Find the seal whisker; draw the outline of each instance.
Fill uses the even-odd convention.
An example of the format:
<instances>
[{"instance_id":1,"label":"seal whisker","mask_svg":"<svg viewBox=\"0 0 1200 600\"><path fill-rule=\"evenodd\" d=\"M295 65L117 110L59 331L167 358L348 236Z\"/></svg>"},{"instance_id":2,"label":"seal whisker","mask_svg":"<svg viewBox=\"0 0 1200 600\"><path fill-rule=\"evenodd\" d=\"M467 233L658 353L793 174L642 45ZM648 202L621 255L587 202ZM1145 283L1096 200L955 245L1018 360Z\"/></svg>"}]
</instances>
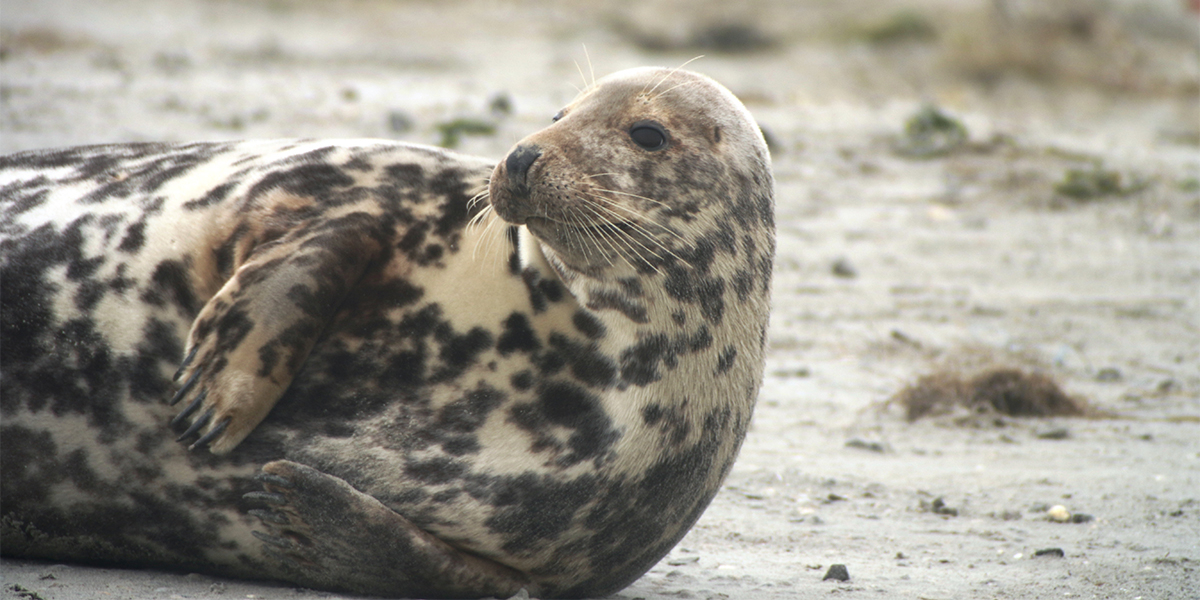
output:
<instances>
[{"instance_id":1,"label":"seal whisker","mask_svg":"<svg viewBox=\"0 0 1200 600\"><path fill-rule=\"evenodd\" d=\"M489 204L482 209L468 224L468 228L480 232L472 250L472 261L479 261L478 253L482 245L484 250L482 262L486 263L491 256L498 237L503 237L496 233L495 225L500 219L495 213L494 208ZM490 263L495 266L495 262Z\"/></svg>"},{"instance_id":2,"label":"seal whisker","mask_svg":"<svg viewBox=\"0 0 1200 600\"><path fill-rule=\"evenodd\" d=\"M485 239L486 246L485 251L485 261L491 257L493 267L497 267L501 265L504 255L502 245L506 240L506 234L502 221L489 206L489 216L482 235ZM499 246L501 246L501 251L492 253ZM496 227L499 222L501 227Z\"/></svg>"},{"instance_id":3,"label":"seal whisker","mask_svg":"<svg viewBox=\"0 0 1200 600\"><path fill-rule=\"evenodd\" d=\"M648 229L640 224L645 223L651 224L659 228L663 231L673 236L679 241L686 242L686 238L674 229L655 221L645 221L640 219L642 214L633 209L597 194L590 194L593 199L602 201L610 205L610 210L616 209L620 209L625 211L636 219L638 219L637 224L643 233L648 236L653 237Z\"/></svg>"},{"instance_id":4,"label":"seal whisker","mask_svg":"<svg viewBox=\"0 0 1200 600\"><path fill-rule=\"evenodd\" d=\"M583 89L579 89L579 94L583 94L592 87L588 84L587 78L579 64L578 61L573 61L574 64L583 81L585 87Z\"/></svg>"},{"instance_id":5,"label":"seal whisker","mask_svg":"<svg viewBox=\"0 0 1200 600\"><path fill-rule=\"evenodd\" d=\"M643 200L663 206L668 208L668 205L664 202L643 196L622 191L603 188L595 188L595 191L610 193L628 196Z\"/></svg>"},{"instance_id":6,"label":"seal whisker","mask_svg":"<svg viewBox=\"0 0 1200 600\"><path fill-rule=\"evenodd\" d=\"M580 198L585 202L580 206L586 209L599 219L601 223L592 227L586 228L589 236L599 236L604 239L612 254L619 256L628 264L633 268L633 265L618 247L619 237L614 240L614 235L620 233L618 226L603 215L596 211L596 206L587 204L585 199ZM621 244L637 256L641 260L646 260L636 250L627 244ZM611 259L608 264L612 265Z\"/></svg>"},{"instance_id":7,"label":"seal whisker","mask_svg":"<svg viewBox=\"0 0 1200 600\"><path fill-rule=\"evenodd\" d=\"M624 219L617 213L611 209L602 205L585 203L584 206L588 208L602 221L601 228L607 228L622 241L627 249L648 265L652 266L649 260L632 245L637 244L645 251L655 256L659 256L658 252L648 246L636 237L623 232L620 226L624 225L652 241L664 251L682 261L682 259L675 254L636 222ZM604 211L617 218L617 223L601 214L598 209Z\"/></svg>"},{"instance_id":8,"label":"seal whisker","mask_svg":"<svg viewBox=\"0 0 1200 600\"><path fill-rule=\"evenodd\" d=\"M687 81L671 87L656 95L655 98L660 98L666 94L677 89L691 85L695 85L699 82L691 81Z\"/></svg>"},{"instance_id":9,"label":"seal whisker","mask_svg":"<svg viewBox=\"0 0 1200 600\"><path fill-rule=\"evenodd\" d=\"M485 200L489 200L488 204L490 207L490 177L485 182L483 188L469 199L467 203L467 208L468 212L475 209L479 204Z\"/></svg>"},{"instance_id":10,"label":"seal whisker","mask_svg":"<svg viewBox=\"0 0 1200 600\"><path fill-rule=\"evenodd\" d=\"M586 61L589 67L589 71L591 75L591 82L589 85L589 89L594 88L596 84L596 80L594 68L588 51L586 45L581 43L585 56Z\"/></svg>"},{"instance_id":11,"label":"seal whisker","mask_svg":"<svg viewBox=\"0 0 1200 600\"><path fill-rule=\"evenodd\" d=\"M575 224L575 230L583 232L591 242L591 247L599 251L600 243L596 240L594 227L589 226L589 221L582 213L579 206L572 206L571 211L572 219ZM590 257L587 246L582 246L586 257Z\"/></svg>"},{"instance_id":12,"label":"seal whisker","mask_svg":"<svg viewBox=\"0 0 1200 600\"><path fill-rule=\"evenodd\" d=\"M597 204L593 204L595 208L603 210L609 215L616 218L620 223L625 224L651 239L655 238L650 231L637 221L626 218L611 207ZM671 233L675 233L669 229L662 225L654 222L653 224ZM608 200L598 196L592 196L592 200ZM629 214L636 218L638 214L630 209ZM612 220L605 218L604 220L611 224L616 224ZM615 205L617 208L628 209L619 205ZM661 242L654 240L658 244L662 246Z\"/></svg>"},{"instance_id":13,"label":"seal whisker","mask_svg":"<svg viewBox=\"0 0 1200 600\"><path fill-rule=\"evenodd\" d=\"M652 87L648 91L643 88L642 95L648 95L653 94L654 90L658 88L660 85L686 66L692 62L704 57L704 55L698 55L686 61L666 74Z\"/></svg>"},{"instance_id":14,"label":"seal whisker","mask_svg":"<svg viewBox=\"0 0 1200 600\"><path fill-rule=\"evenodd\" d=\"M644 221L640 219L640 214L611 200L595 194L593 200L600 200L610 203L613 207L626 210L634 219L622 219L623 222L671 256L690 267L690 263L671 250L667 245L656 237L643 223L650 224L673 236L678 240L686 243L687 239L670 227L654 221ZM602 207L616 217L621 218L620 214L610 207Z\"/></svg>"}]
</instances>

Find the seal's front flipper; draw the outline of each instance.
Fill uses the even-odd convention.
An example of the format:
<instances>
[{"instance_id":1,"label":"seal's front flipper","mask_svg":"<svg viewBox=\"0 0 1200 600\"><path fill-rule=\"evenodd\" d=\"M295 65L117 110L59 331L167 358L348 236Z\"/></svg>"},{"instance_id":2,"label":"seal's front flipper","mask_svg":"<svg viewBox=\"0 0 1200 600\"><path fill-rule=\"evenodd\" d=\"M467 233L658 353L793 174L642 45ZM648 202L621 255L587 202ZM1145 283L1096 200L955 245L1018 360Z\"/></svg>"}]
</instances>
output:
<instances>
[{"instance_id":1,"label":"seal's front flipper","mask_svg":"<svg viewBox=\"0 0 1200 600\"><path fill-rule=\"evenodd\" d=\"M343 480L291 461L277 461L266 464L258 478L266 491L249 493L245 497L266 507L249 511L261 520L267 531L252 533L263 541L265 553L276 561L279 577L321 589L337 589L364 594L410 597L510 597L523 587L534 591L529 580L510 568L460 551L419 528L372 497L358 491Z\"/></svg>"},{"instance_id":2,"label":"seal's front flipper","mask_svg":"<svg viewBox=\"0 0 1200 600\"><path fill-rule=\"evenodd\" d=\"M240 443L265 417L290 384L316 342L351 289L387 244L389 232L380 225L380 220L365 213L353 213L319 226L298 226L286 235L256 247L200 312L191 329L187 356L176 378L183 383L171 402L184 407L171 423L176 427L188 426L179 441L200 435L191 448L209 446L214 453L226 453Z\"/></svg>"}]
</instances>

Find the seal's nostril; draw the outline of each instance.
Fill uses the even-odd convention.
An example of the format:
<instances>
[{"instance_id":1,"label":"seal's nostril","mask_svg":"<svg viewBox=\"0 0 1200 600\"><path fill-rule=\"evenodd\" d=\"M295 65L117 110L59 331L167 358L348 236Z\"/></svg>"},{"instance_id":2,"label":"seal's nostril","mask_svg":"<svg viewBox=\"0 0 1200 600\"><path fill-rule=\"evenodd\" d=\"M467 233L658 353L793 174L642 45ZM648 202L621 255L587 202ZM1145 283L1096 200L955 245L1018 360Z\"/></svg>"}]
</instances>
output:
<instances>
[{"instance_id":1,"label":"seal's nostril","mask_svg":"<svg viewBox=\"0 0 1200 600\"><path fill-rule=\"evenodd\" d=\"M506 165L507 175L512 184L523 189L527 187L526 176L530 167L542 154L539 147L535 145L519 145L509 154L506 160Z\"/></svg>"}]
</instances>

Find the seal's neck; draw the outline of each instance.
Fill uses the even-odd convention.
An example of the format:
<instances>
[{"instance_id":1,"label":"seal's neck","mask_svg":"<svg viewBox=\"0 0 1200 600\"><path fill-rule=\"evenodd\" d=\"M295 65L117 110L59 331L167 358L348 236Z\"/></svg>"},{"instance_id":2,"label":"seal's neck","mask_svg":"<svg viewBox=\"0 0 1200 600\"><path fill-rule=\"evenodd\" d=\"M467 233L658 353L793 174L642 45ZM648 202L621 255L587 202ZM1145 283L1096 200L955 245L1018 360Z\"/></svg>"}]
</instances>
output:
<instances>
[{"instance_id":1,"label":"seal's neck","mask_svg":"<svg viewBox=\"0 0 1200 600\"><path fill-rule=\"evenodd\" d=\"M519 229L518 244L521 270L534 269L545 279L559 281L580 307L591 313L595 318L619 331L624 331L636 337L639 330L692 330L707 324L706 330L719 329L722 321L721 313L725 308L720 296L725 286L720 271L731 266L718 261L711 262L703 277L699 277L689 266L674 265L652 273L638 272L632 265L616 264L594 272L580 271L565 261L522 225ZM747 315L755 321L765 320L765 314ZM757 312L766 312L762 307L753 306Z\"/></svg>"}]
</instances>

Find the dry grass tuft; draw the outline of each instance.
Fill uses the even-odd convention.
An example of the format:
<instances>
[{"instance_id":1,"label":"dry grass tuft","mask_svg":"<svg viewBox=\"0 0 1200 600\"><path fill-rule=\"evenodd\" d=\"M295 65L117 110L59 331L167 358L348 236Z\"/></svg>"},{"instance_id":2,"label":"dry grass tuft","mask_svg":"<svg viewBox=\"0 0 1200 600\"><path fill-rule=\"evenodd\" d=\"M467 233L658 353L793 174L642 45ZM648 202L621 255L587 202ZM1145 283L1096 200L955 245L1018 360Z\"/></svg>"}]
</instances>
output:
<instances>
[{"instance_id":1,"label":"dry grass tuft","mask_svg":"<svg viewBox=\"0 0 1200 600\"><path fill-rule=\"evenodd\" d=\"M972 415L989 414L1017 417L1084 416L1094 413L1083 399L1067 395L1052 378L1044 374L1012 368L992 368L965 379L955 372L939 371L923 376L890 399L887 404L902 406L907 420L911 422L922 418L948 415L965 410Z\"/></svg>"}]
</instances>

